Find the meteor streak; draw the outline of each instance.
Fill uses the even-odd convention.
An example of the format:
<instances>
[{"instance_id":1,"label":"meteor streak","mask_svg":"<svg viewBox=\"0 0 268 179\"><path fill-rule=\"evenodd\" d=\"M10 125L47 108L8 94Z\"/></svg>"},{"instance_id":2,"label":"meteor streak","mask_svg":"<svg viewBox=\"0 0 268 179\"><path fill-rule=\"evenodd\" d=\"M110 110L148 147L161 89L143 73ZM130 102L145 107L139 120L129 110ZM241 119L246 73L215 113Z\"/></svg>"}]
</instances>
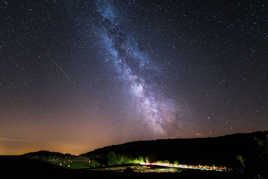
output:
<instances>
[{"instance_id":1,"label":"meteor streak","mask_svg":"<svg viewBox=\"0 0 268 179\"><path fill-rule=\"evenodd\" d=\"M71 82L74 83L74 82L70 77L60 65L53 60L51 59L49 60L55 65L57 69L61 71L64 77Z\"/></svg>"}]
</instances>

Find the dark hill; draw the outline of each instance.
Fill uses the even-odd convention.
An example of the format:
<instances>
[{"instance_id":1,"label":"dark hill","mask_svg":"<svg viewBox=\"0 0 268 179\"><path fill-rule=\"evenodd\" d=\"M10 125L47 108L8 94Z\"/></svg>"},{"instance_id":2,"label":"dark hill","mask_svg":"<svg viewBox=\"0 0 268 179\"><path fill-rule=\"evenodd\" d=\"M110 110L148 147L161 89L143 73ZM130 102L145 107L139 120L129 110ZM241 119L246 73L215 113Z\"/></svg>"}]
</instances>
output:
<instances>
[{"instance_id":1,"label":"dark hill","mask_svg":"<svg viewBox=\"0 0 268 179\"><path fill-rule=\"evenodd\" d=\"M24 154L23 156L27 156L25 157L30 156L28 157L33 156L31 157L36 156L48 156L46 157L51 156L62 156L62 157L66 155L72 155L70 154L64 154L57 152L43 151L39 151L37 152L33 152Z\"/></svg>"},{"instance_id":2,"label":"dark hill","mask_svg":"<svg viewBox=\"0 0 268 179\"><path fill-rule=\"evenodd\" d=\"M69 158L76 157L70 154L63 154L58 152L42 151L37 151L39 152L35 152L27 153L23 155L22 156L22 157L34 159L40 159L47 160L51 158Z\"/></svg>"},{"instance_id":3,"label":"dark hill","mask_svg":"<svg viewBox=\"0 0 268 179\"><path fill-rule=\"evenodd\" d=\"M267 130L262 132L258 132L243 134L237 134L224 136L220 137L210 138L182 139L169 139L149 141L140 141L105 147L82 155L94 159L101 161L105 159L110 151L114 152L117 155L121 155L131 157L140 157L138 156L148 157L150 161L165 160L172 162L176 160L184 164L202 164L224 166L230 167L237 171L258 174L264 173L268 164L268 134Z\"/></svg>"}]
</instances>

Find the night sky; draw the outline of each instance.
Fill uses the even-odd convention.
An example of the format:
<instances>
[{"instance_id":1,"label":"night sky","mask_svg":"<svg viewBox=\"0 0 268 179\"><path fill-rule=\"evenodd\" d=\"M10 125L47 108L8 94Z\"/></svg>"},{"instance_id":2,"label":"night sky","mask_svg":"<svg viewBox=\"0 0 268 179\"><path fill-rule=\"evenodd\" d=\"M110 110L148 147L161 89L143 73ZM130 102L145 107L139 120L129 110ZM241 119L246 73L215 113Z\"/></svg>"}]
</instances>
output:
<instances>
[{"instance_id":1,"label":"night sky","mask_svg":"<svg viewBox=\"0 0 268 179\"><path fill-rule=\"evenodd\" d=\"M162 138L210 137L241 132L249 132L268 129L268 3L264 0L121 0L0 0L0 154L17 154L40 150L47 150L79 154L104 146L136 140L148 140Z\"/></svg>"}]
</instances>

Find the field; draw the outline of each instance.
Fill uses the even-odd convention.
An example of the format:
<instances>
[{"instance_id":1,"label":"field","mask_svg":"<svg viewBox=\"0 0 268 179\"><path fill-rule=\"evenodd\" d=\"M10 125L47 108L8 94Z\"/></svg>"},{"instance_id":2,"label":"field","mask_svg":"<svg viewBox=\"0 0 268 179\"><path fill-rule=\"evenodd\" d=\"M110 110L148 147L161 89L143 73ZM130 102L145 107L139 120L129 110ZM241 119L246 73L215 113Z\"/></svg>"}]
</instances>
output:
<instances>
[{"instance_id":1,"label":"field","mask_svg":"<svg viewBox=\"0 0 268 179\"><path fill-rule=\"evenodd\" d=\"M205 178L228 178L233 177L229 174L220 172L196 171L198 170L182 169L173 168L150 166L129 165L119 166L115 166L91 169L86 168L82 169L66 168L58 167L49 163L33 159L29 159L23 158L19 156L12 156L8 157L3 155L0 159L1 174L4 176L8 176L11 178L19 178L23 177L28 178L76 178L96 178L103 177L108 178L112 177L121 178L131 178L136 177L143 178L151 177L186 178L192 177ZM84 166L82 164L78 166Z\"/></svg>"},{"instance_id":2,"label":"field","mask_svg":"<svg viewBox=\"0 0 268 179\"><path fill-rule=\"evenodd\" d=\"M1 174L13 177L19 177L70 178L85 178L114 177L118 178L135 177L150 177L148 176L175 178L256 178L261 179L267 177L268 151L268 136L267 132L257 132L257 133L233 135L215 138L197 139L173 139L150 141L143 141L128 143L120 145L110 146L77 156L45 151L34 152L19 156L0 156L0 164Z\"/></svg>"}]
</instances>

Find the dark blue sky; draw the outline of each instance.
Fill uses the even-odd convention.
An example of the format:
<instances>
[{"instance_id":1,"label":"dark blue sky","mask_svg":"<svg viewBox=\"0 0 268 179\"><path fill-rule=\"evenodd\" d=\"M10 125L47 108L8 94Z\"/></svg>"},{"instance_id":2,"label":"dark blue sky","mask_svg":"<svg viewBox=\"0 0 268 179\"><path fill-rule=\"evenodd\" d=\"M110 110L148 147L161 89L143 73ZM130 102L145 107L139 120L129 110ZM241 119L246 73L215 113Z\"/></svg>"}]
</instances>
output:
<instances>
[{"instance_id":1,"label":"dark blue sky","mask_svg":"<svg viewBox=\"0 0 268 179\"><path fill-rule=\"evenodd\" d=\"M56 150L62 152L82 153L102 146L134 140L181 137L204 137L268 129L268 120L268 4L263 0L239 0L235 1L219 0L198 1L160 0L102 0L90 1L78 0L74 1L56 0L47 1L21 0L0 0L0 154L27 152L42 149Z\"/></svg>"}]
</instances>

